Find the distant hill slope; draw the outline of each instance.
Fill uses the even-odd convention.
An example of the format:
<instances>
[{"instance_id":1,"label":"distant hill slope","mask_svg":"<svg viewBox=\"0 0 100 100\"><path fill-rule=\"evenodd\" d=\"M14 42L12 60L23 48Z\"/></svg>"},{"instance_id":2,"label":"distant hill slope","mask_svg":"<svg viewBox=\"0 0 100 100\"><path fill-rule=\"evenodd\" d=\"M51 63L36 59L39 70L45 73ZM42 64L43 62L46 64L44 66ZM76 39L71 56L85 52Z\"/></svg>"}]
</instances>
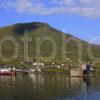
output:
<instances>
[{"instance_id":1,"label":"distant hill slope","mask_svg":"<svg viewBox=\"0 0 100 100\"><path fill-rule=\"evenodd\" d=\"M33 38L32 39L32 42L29 42L29 57L33 60L31 61L36 61L36 51L37 53L36 47L36 43L37 39L39 39L41 40L46 38L47 39L49 38L49 40L43 41L45 42L41 43L41 47L40 47L42 58L41 56L41 61L48 62L53 62L51 61L60 62L64 61L64 58L62 61L62 54L65 55L66 55L66 57L71 59L74 63L77 63L78 53L78 45L76 41L80 41L80 44L82 44L82 60L84 61L95 60L95 58L92 58L88 52L88 45L90 45L90 44L73 36L69 34L66 34L53 28L49 25L45 23L35 22L31 22L33 23L21 23L10 26L0 28L0 40L2 41L5 37L6 36L13 36L17 41L19 45L19 53L18 58L9 62L5 60L0 59L0 63L12 63L12 62L17 64L18 63L24 59L24 44L22 40L23 35L24 37L24 33L27 29L29 37ZM2 49L1 49L3 56L7 57L5 58L10 58L14 53L14 45L13 43L9 41L6 41L2 43ZM93 56L97 58L100 58L100 46L95 45L91 44L92 52ZM53 50L53 47L50 41L52 40L57 46L57 53L55 58L53 59L52 57L50 58L51 55ZM68 42L68 43L62 43L62 35L66 37L66 42ZM67 54L66 53L62 51L62 47L66 44L66 48ZM67 40L71 39L69 38L73 38L76 40L70 40L69 42ZM80 54L80 51L79 52Z\"/></svg>"}]
</instances>

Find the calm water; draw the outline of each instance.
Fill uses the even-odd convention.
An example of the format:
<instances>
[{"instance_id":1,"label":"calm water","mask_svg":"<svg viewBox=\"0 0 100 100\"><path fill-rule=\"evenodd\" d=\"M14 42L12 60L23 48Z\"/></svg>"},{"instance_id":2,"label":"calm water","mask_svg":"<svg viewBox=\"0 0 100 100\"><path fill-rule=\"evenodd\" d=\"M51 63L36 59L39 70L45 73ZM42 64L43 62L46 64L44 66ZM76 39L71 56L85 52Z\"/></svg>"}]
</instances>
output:
<instances>
[{"instance_id":1,"label":"calm water","mask_svg":"<svg viewBox=\"0 0 100 100\"><path fill-rule=\"evenodd\" d=\"M64 74L33 74L29 75L24 75L26 76L20 75L14 78L8 77L0 77L0 100L100 100L99 98L100 96L100 79L99 75L96 77L88 78L71 78L67 76Z\"/></svg>"}]
</instances>

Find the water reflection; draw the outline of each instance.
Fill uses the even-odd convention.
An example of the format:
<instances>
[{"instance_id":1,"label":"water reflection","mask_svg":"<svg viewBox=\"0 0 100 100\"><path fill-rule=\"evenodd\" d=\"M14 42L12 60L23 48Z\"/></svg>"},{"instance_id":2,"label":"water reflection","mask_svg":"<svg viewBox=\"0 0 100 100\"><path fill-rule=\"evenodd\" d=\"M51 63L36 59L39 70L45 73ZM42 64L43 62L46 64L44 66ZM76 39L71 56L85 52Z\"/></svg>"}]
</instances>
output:
<instances>
[{"instance_id":1,"label":"water reflection","mask_svg":"<svg viewBox=\"0 0 100 100\"><path fill-rule=\"evenodd\" d=\"M85 82L86 86L85 85L86 93L87 94L89 95L91 92L91 81L90 77L83 77L83 81Z\"/></svg>"},{"instance_id":2,"label":"water reflection","mask_svg":"<svg viewBox=\"0 0 100 100\"><path fill-rule=\"evenodd\" d=\"M36 74L38 75L34 74L30 74L29 76L31 79L33 83L45 84L44 83L44 78L42 74Z\"/></svg>"},{"instance_id":3,"label":"water reflection","mask_svg":"<svg viewBox=\"0 0 100 100\"><path fill-rule=\"evenodd\" d=\"M65 74L31 74L29 75L19 75L15 77L0 77L0 100L90 100L88 99L93 100L90 98L95 98L98 100L97 97L99 97L100 90L99 85L100 87L100 80L99 76L98 78L85 77L81 78L69 77Z\"/></svg>"}]
</instances>

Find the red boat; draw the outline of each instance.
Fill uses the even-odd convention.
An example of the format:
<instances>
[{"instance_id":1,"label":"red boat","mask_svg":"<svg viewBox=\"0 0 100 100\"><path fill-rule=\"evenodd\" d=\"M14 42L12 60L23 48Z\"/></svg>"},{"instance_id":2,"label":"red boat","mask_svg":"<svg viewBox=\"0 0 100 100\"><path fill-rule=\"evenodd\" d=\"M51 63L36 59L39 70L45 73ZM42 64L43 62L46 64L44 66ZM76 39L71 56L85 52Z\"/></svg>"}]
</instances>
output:
<instances>
[{"instance_id":1,"label":"red boat","mask_svg":"<svg viewBox=\"0 0 100 100\"><path fill-rule=\"evenodd\" d=\"M13 72L11 68L0 68L0 75L13 75L14 72Z\"/></svg>"}]
</instances>

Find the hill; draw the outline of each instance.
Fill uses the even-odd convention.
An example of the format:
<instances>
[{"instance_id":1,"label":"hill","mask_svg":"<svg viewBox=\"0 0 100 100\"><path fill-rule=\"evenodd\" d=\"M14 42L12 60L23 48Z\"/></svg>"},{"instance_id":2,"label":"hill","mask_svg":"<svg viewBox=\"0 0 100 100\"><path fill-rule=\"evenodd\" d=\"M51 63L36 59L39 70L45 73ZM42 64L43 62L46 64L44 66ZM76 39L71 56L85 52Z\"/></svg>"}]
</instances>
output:
<instances>
[{"instance_id":1,"label":"hill","mask_svg":"<svg viewBox=\"0 0 100 100\"><path fill-rule=\"evenodd\" d=\"M49 25L46 23L34 22L30 23L20 23L10 26L0 28L0 63L11 63L18 64L24 60L26 56L27 59L27 55L25 56L25 52L27 53L27 45L27 41L25 47L25 41L24 43L22 39L26 33L31 40L32 40L29 44L28 48L29 58L30 59L35 62L36 61L36 57L39 58L44 62L55 62L53 61L60 63L60 62L64 62L66 58L70 58L73 63L77 64L81 59L85 62L90 61L94 61L100 58L100 54L99 49L100 51L100 46L96 45L90 44L78 38L66 33L64 33L53 28ZM15 60L14 58L15 52L15 45L16 47L16 51L18 55L18 57L16 56ZM39 52L39 48L41 56L40 57L38 52L37 54L37 51ZM54 55L55 53L55 57L51 56L52 54ZM38 57L37 56L38 54Z\"/></svg>"}]
</instances>

